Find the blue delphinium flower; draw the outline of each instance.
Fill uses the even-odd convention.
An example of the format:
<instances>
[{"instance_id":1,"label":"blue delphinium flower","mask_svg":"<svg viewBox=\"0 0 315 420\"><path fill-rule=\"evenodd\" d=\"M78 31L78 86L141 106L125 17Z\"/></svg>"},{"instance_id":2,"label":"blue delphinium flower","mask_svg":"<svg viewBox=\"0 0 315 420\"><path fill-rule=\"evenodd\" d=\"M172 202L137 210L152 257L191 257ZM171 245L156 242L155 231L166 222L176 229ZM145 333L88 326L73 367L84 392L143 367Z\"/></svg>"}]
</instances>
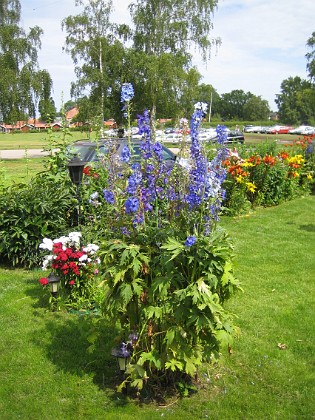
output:
<instances>
[{"instance_id":1,"label":"blue delphinium flower","mask_svg":"<svg viewBox=\"0 0 315 420\"><path fill-rule=\"evenodd\" d=\"M130 231L125 227L120 227L120 230L122 234L126 236L130 236Z\"/></svg>"},{"instance_id":2,"label":"blue delphinium flower","mask_svg":"<svg viewBox=\"0 0 315 420\"><path fill-rule=\"evenodd\" d=\"M104 189L103 192L104 197L106 201L110 204L115 204L115 200L114 193L111 191L107 189Z\"/></svg>"},{"instance_id":3,"label":"blue delphinium flower","mask_svg":"<svg viewBox=\"0 0 315 420\"><path fill-rule=\"evenodd\" d=\"M138 198L133 196L128 198L127 199L125 203L125 209L127 214L134 213L138 210L139 206L139 202Z\"/></svg>"},{"instance_id":4,"label":"blue delphinium flower","mask_svg":"<svg viewBox=\"0 0 315 420\"><path fill-rule=\"evenodd\" d=\"M126 145L125 144L121 153L120 160L125 163L128 163L129 162L131 157L131 153L128 146Z\"/></svg>"},{"instance_id":5,"label":"blue delphinium flower","mask_svg":"<svg viewBox=\"0 0 315 420\"><path fill-rule=\"evenodd\" d=\"M185 246L187 247L190 247L194 245L196 243L197 239L195 236L191 236L187 237L187 238L185 242Z\"/></svg>"},{"instance_id":6,"label":"blue delphinium flower","mask_svg":"<svg viewBox=\"0 0 315 420\"><path fill-rule=\"evenodd\" d=\"M138 126L139 129L138 134L143 136L145 138L149 138L151 137L150 122L150 118L149 111L147 110L145 110L143 114L144 115L139 115L137 116Z\"/></svg>"},{"instance_id":7,"label":"blue delphinium flower","mask_svg":"<svg viewBox=\"0 0 315 420\"><path fill-rule=\"evenodd\" d=\"M228 132L226 126L222 125L218 125L216 128L217 135L218 137L217 141L219 144L223 144L226 143L227 137L228 136Z\"/></svg>"},{"instance_id":8,"label":"blue delphinium flower","mask_svg":"<svg viewBox=\"0 0 315 420\"><path fill-rule=\"evenodd\" d=\"M199 128L205 113L205 105L201 103L197 103L195 106L195 111L191 119L191 145L190 150L193 163L192 167L190 171L190 180L189 191L186 197L186 201L191 209L201 205L204 199L206 180L208 169L208 163L206 158L203 154L201 145L199 141Z\"/></svg>"},{"instance_id":9,"label":"blue delphinium flower","mask_svg":"<svg viewBox=\"0 0 315 420\"><path fill-rule=\"evenodd\" d=\"M131 83L123 83L121 90L121 102L129 102L134 96L134 91L133 87Z\"/></svg>"},{"instance_id":10,"label":"blue delphinium flower","mask_svg":"<svg viewBox=\"0 0 315 420\"><path fill-rule=\"evenodd\" d=\"M133 195L136 193L137 189L140 185L142 180L142 174L139 167L135 165L133 165L133 171L131 175L130 175L128 179L128 183L126 191L129 193L127 194Z\"/></svg>"},{"instance_id":11,"label":"blue delphinium flower","mask_svg":"<svg viewBox=\"0 0 315 420\"><path fill-rule=\"evenodd\" d=\"M139 212L135 215L135 216L132 222L134 228L136 228L138 225L143 223L144 222L144 218L143 213Z\"/></svg>"},{"instance_id":12,"label":"blue delphinium flower","mask_svg":"<svg viewBox=\"0 0 315 420\"><path fill-rule=\"evenodd\" d=\"M153 150L157 159L160 161L162 161L163 155L162 156L163 150L162 145L158 142L157 142L153 144Z\"/></svg>"}]
</instances>

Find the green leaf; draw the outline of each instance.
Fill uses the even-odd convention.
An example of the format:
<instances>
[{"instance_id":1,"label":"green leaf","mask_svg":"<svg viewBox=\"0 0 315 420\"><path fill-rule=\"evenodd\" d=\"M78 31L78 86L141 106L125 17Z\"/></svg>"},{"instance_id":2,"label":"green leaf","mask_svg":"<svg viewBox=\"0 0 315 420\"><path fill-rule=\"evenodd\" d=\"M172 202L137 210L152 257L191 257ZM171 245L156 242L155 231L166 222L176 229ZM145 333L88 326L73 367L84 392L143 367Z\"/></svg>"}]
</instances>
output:
<instances>
[{"instance_id":1,"label":"green leaf","mask_svg":"<svg viewBox=\"0 0 315 420\"><path fill-rule=\"evenodd\" d=\"M126 270L122 270L118 272L117 272L114 278L114 286L119 282L123 280L124 280L124 275L125 277Z\"/></svg>"},{"instance_id":2,"label":"green leaf","mask_svg":"<svg viewBox=\"0 0 315 420\"><path fill-rule=\"evenodd\" d=\"M148 318L156 318L158 319L162 317L163 313L163 309L162 307L152 306L148 306L150 307L146 308L146 313Z\"/></svg>"},{"instance_id":3,"label":"green leaf","mask_svg":"<svg viewBox=\"0 0 315 420\"><path fill-rule=\"evenodd\" d=\"M144 381L143 380L142 378L136 378L138 379L134 379L131 383L131 387L135 388L139 390L142 390Z\"/></svg>"},{"instance_id":4,"label":"green leaf","mask_svg":"<svg viewBox=\"0 0 315 420\"><path fill-rule=\"evenodd\" d=\"M130 284L126 283L124 283L120 288L120 293L122 297L125 304L126 305L129 303L133 296L133 294L132 289Z\"/></svg>"},{"instance_id":5,"label":"green leaf","mask_svg":"<svg viewBox=\"0 0 315 420\"><path fill-rule=\"evenodd\" d=\"M171 360L165 363L165 368L168 369L172 369L170 370L175 371L177 369L181 371L183 370L183 363L175 359L171 359Z\"/></svg>"},{"instance_id":6,"label":"green leaf","mask_svg":"<svg viewBox=\"0 0 315 420\"><path fill-rule=\"evenodd\" d=\"M202 278L201 278L197 280L197 284L199 292L202 293L207 294L205 295L210 296L211 292L209 286L204 282Z\"/></svg>"},{"instance_id":7,"label":"green leaf","mask_svg":"<svg viewBox=\"0 0 315 420\"><path fill-rule=\"evenodd\" d=\"M168 261L170 261L177 257L185 248L185 246L181 243L172 238L168 238L168 240L165 244L161 246L161 249L164 249L170 252L171 252L172 256L171 257Z\"/></svg>"},{"instance_id":8,"label":"green leaf","mask_svg":"<svg viewBox=\"0 0 315 420\"><path fill-rule=\"evenodd\" d=\"M172 343L174 339L175 335L175 330L173 329L169 329L166 333L165 338L165 342L167 342L167 346L171 346Z\"/></svg>"},{"instance_id":9,"label":"green leaf","mask_svg":"<svg viewBox=\"0 0 315 420\"><path fill-rule=\"evenodd\" d=\"M217 330L219 331L215 331L215 335L217 339L220 343L222 346L226 347L231 344L233 340L232 341L232 336L227 331L223 330Z\"/></svg>"}]
</instances>

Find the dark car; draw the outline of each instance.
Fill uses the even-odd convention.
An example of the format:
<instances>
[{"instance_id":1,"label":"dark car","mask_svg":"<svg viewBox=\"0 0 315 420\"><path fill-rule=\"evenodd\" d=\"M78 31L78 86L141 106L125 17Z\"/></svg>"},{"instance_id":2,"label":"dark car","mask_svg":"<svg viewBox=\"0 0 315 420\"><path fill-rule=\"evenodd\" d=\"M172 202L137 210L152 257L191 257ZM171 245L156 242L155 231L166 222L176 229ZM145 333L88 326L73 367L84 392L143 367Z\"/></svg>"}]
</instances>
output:
<instances>
[{"instance_id":1,"label":"dark car","mask_svg":"<svg viewBox=\"0 0 315 420\"><path fill-rule=\"evenodd\" d=\"M99 162L110 153L111 155L111 161L120 166L122 161L121 158L124 147L129 145L127 138L103 138L96 141L90 141L87 139L79 140L68 147L68 152L70 156L78 156L83 162L90 163L95 163ZM131 161L134 162L140 161L142 153L141 144L141 140L131 140L132 152L132 156ZM177 156L169 149L163 145L161 145L162 149L162 158L168 165L173 166Z\"/></svg>"},{"instance_id":2,"label":"dark car","mask_svg":"<svg viewBox=\"0 0 315 420\"><path fill-rule=\"evenodd\" d=\"M237 131L231 130L227 130L227 135L225 143L229 144L230 143L239 143L243 144L245 140L245 138L242 132L235 130ZM216 137L211 138L211 142L215 142L218 140L218 136L214 136Z\"/></svg>"}]
</instances>

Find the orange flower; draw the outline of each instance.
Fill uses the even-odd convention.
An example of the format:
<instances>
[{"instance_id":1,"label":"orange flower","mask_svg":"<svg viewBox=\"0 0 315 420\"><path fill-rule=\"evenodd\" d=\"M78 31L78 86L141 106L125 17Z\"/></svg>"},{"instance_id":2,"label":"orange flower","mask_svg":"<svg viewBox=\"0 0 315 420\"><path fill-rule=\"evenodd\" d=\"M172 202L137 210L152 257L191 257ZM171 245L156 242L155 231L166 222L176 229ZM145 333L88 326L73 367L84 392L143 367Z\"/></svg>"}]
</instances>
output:
<instances>
[{"instance_id":1,"label":"orange flower","mask_svg":"<svg viewBox=\"0 0 315 420\"><path fill-rule=\"evenodd\" d=\"M263 161L265 165L272 166L276 164L276 160L273 156L267 155L263 158Z\"/></svg>"}]
</instances>

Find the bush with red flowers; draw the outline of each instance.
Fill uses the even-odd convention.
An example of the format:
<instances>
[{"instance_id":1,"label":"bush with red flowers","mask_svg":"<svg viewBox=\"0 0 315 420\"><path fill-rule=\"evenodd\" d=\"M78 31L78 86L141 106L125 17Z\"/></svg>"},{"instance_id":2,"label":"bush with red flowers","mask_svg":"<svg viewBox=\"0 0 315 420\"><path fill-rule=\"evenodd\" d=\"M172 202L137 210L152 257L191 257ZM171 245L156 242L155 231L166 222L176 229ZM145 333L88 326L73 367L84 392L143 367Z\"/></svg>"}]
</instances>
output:
<instances>
[{"instance_id":1,"label":"bush with red flowers","mask_svg":"<svg viewBox=\"0 0 315 420\"><path fill-rule=\"evenodd\" d=\"M47 271L49 269L60 278L60 286L58 294L58 299L64 301L66 306L73 308L90 308L95 306L97 286L96 277L98 273L98 268L99 260L97 254L99 246L94 244L82 245L81 232L72 232L67 236L63 236L53 240L45 237L40 245L40 249L50 251L50 253L44 256L42 268ZM43 277L38 280L45 288L49 283L48 278Z\"/></svg>"}]
</instances>

